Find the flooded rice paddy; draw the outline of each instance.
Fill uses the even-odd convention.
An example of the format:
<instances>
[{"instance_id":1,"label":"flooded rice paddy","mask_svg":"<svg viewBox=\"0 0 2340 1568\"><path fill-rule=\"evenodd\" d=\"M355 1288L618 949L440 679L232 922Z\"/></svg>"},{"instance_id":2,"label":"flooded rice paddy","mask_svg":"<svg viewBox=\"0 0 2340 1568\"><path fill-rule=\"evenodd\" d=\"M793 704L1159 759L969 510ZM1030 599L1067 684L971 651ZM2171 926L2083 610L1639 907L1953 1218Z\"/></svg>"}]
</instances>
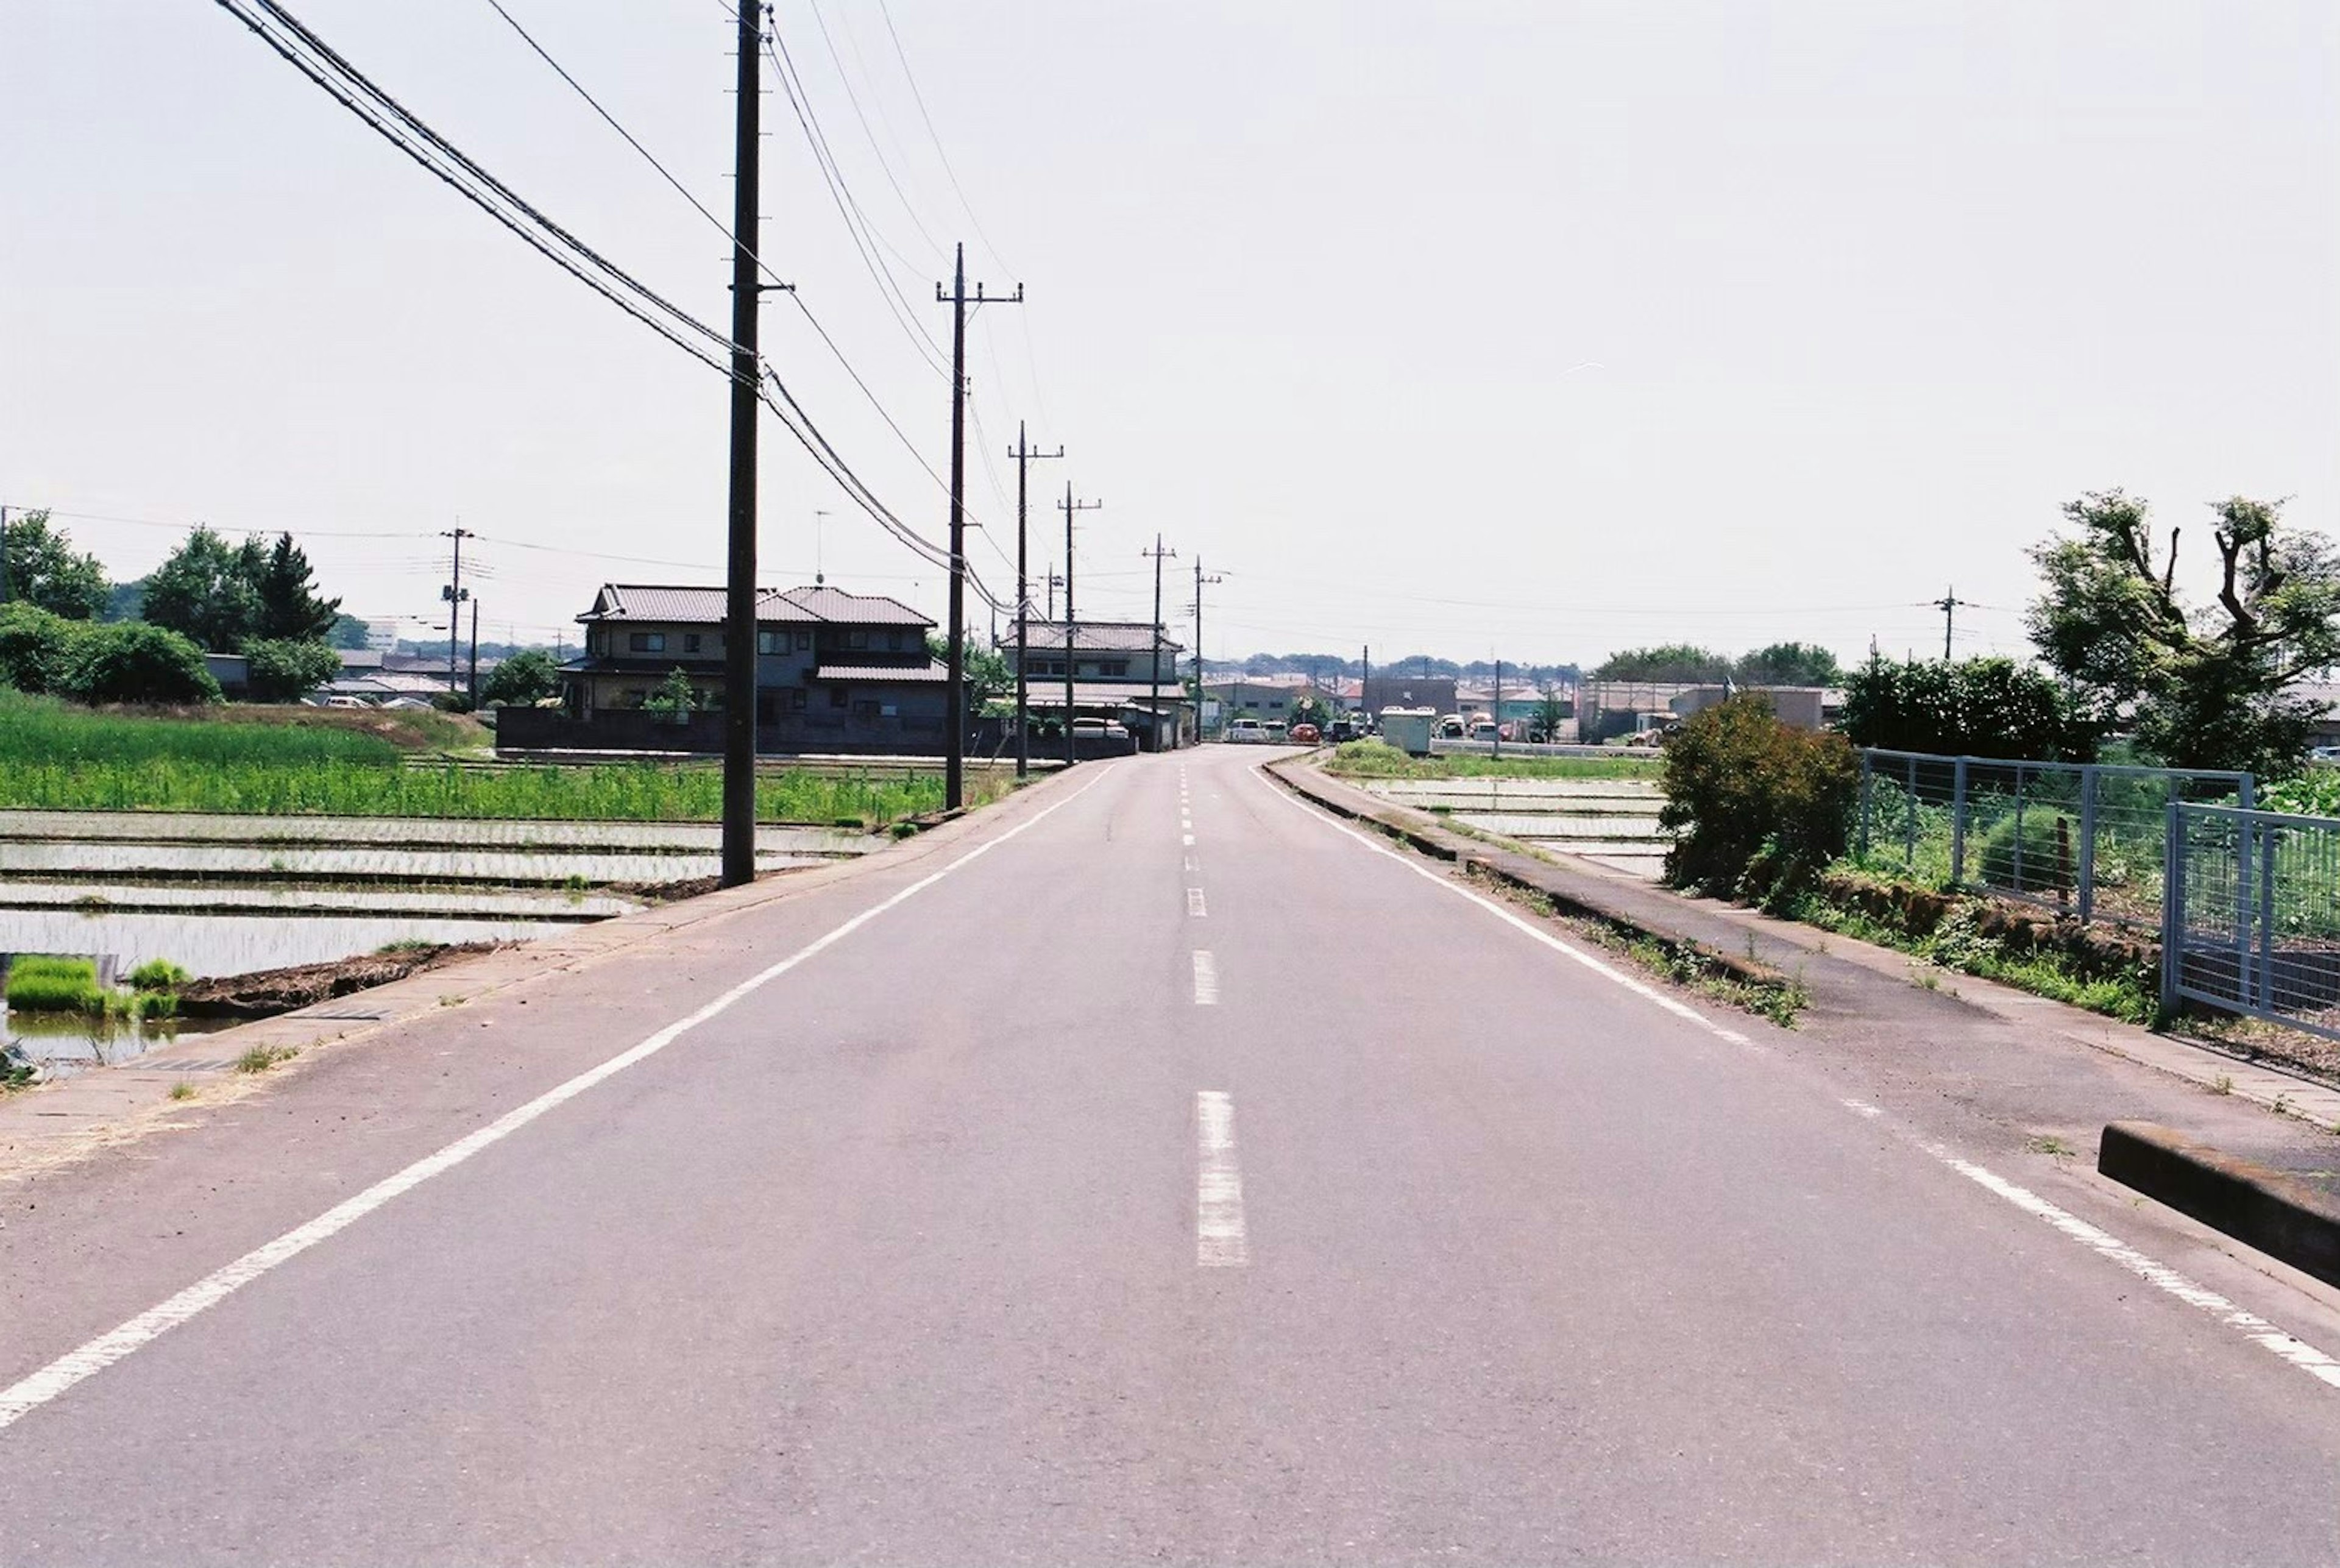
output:
<instances>
[{"instance_id":1,"label":"flooded rice paddy","mask_svg":"<svg viewBox=\"0 0 2340 1568\"><path fill-rule=\"evenodd\" d=\"M202 978L355 958L397 944L527 940L643 908L659 888L716 876L720 834L715 824L258 817L164 812L80 813L0 810L0 954L48 953L96 957L115 972L160 958ZM134 1057L192 1027L11 1014L0 1008L0 1053L46 1076ZM758 829L757 865L764 871L811 866L864 854L886 840L838 827L764 825Z\"/></svg>"}]
</instances>

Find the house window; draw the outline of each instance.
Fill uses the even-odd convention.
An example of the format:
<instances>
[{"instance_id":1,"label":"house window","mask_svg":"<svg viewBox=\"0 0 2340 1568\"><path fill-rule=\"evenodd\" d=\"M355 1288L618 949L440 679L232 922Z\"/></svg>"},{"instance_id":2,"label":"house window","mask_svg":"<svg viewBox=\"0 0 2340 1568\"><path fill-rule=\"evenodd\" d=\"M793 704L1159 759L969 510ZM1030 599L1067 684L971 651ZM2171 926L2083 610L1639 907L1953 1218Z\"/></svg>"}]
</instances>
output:
<instances>
[{"instance_id":1,"label":"house window","mask_svg":"<svg viewBox=\"0 0 2340 1568\"><path fill-rule=\"evenodd\" d=\"M888 631L887 638L887 647L889 651L898 652L902 650L902 633L898 630Z\"/></svg>"},{"instance_id":2,"label":"house window","mask_svg":"<svg viewBox=\"0 0 2340 1568\"><path fill-rule=\"evenodd\" d=\"M795 634L795 647L798 651L808 651L812 650L814 643L813 632L808 630L799 631Z\"/></svg>"},{"instance_id":3,"label":"house window","mask_svg":"<svg viewBox=\"0 0 2340 1568\"><path fill-rule=\"evenodd\" d=\"M802 688L795 688L788 690L788 706L791 712L803 712L807 707L808 692Z\"/></svg>"},{"instance_id":4,"label":"house window","mask_svg":"<svg viewBox=\"0 0 2340 1568\"><path fill-rule=\"evenodd\" d=\"M701 649L701 635L697 633L685 633L684 638L684 651L690 653L699 652Z\"/></svg>"},{"instance_id":5,"label":"house window","mask_svg":"<svg viewBox=\"0 0 2340 1568\"><path fill-rule=\"evenodd\" d=\"M845 634L845 647L850 650L866 650L868 646L868 632L863 629L850 629Z\"/></svg>"},{"instance_id":6,"label":"house window","mask_svg":"<svg viewBox=\"0 0 2340 1568\"><path fill-rule=\"evenodd\" d=\"M878 703L873 700L857 700L852 704L852 715L855 719L862 721L873 721L878 717Z\"/></svg>"},{"instance_id":7,"label":"house window","mask_svg":"<svg viewBox=\"0 0 2340 1568\"><path fill-rule=\"evenodd\" d=\"M599 655L605 655L609 650L609 638L606 630L597 628L589 634L589 652Z\"/></svg>"},{"instance_id":8,"label":"house window","mask_svg":"<svg viewBox=\"0 0 2340 1568\"><path fill-rule=\"evenodd\" d=\"M1125 677L1129 672L1130 661L1126 660L1105 661L1102 667L1104 673L1110 677Z\"/></svg>"},{"instance_id":9,"label":"house window","mask_svg":"<svg viewBox=\"0 0 2340 1568\"><path fill-rule=\"evenodd\" d=\"M830 707L839 709L849 706L850 697L848 690L844 685L831 685L829 691Z\"/></svg>"},{"instance_id":10,"label":"house window","mask_svg":"<svg viewBox=\"0 0 2340 1568\"><path fill-rule=\"evenodd\" d=\"M634 652L663 652L666 647L666 638L663 632L633 632L629 635L629 650Z\"/></svg>"},{"instance_id":11,"label":"house window","mask_svg":"<svg viewBox=\"0 0 2340 1568\"><path fill-rule=\"evenodd\" d=\"M759 654L770 654L787 651L788 646L788 633L759 630L757 636L757 650Z\"/></svg>"}]
</instances>

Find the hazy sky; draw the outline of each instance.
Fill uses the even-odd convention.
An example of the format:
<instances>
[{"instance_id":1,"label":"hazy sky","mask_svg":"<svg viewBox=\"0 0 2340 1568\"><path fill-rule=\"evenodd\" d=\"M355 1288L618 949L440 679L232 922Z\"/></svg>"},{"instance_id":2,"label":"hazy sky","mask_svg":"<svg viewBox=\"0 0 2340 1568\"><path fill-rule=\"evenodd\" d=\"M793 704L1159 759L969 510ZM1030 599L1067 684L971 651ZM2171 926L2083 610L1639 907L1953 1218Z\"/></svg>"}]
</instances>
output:
<instances>
[{"instance_id":1,"label":"hazy sky","mask_svg":"<svg viewBox=\"0 0 2340 1568\"><path fill-rule=\"evenodd\" d=\"M2298 521L2340 526L2340 7L2326 0L1443 2L886 4L973 218L958 203L875 0L780 0L777 25L922 329L947 349L945 247L967 236L973 274L1030 303L983 312L969 332L983 463L971 469L977 571L1012 588L1014 421L1072 456L1034 468L1040 495L1102 495L1082 523L1082 611L1144 614L1159 530L1183 608L1195 557L1226 577L1206 601L1210 654L1317 648L1555 660L1658 640L1939 649L1938 595L1957 584L1961 651L2019 650L2029 545L2082 489L2126 485L2206 550L2206 500L2287 495ZM140 522L61 519L122 578L151 569L189 521L302 535L327 589L373 619L432 613L449 527L474 529L484 631L550 638L604 581L716 581L724 520L726 385L554 268L396 152L204 0L0 2L0 501ZM725 243L479 0L287 0L292 11L427 121L574 231L709 323L727 319ZM729 213L730 28L719 0L504 0L510 10L712 210ZM784 98L769 94L764 250L937 471L947 466L947 389L864 270ZM878 532L767 422L761 517L768 582L808 581L819 549L829 581L941 609L942 576ZM788 301L767 307L767 351L826 432L899 514L939 538L945 498ZM1035 572L1061 559L1062 515L1035 507Z\"/></svg>"}]
</instances>

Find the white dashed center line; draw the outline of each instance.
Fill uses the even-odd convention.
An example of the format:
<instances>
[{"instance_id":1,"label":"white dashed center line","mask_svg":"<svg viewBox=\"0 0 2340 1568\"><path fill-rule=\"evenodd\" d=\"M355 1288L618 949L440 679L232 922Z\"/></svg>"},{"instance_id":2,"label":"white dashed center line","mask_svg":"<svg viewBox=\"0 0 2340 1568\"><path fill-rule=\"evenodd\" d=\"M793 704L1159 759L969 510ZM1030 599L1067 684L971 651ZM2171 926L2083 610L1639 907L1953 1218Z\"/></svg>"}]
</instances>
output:
<instances>
[{"instance_id":1,"label":"white dashed center line","mask_svg":"<svg viewBox=\"0 0 2340 1568\"><path fill-rule=\"evenodd\" d=\"M1207 914L1204 889L1197 888L1188 888L1186 891L1187 912L1190 917L1204 918Z\"/></svg>"},{"instance_id":2,"label":"white dashed center line","mask_svg":"<svg viewBox=\"0 0 2340 1568\"><path fill-rule=\"evenodd\" d=\"M1218 980L1214 956L1206 950L1197 950L1192 954L1193 979L1195 1000L1197 1005L1215 1005L1218 1000Z\"/></svg>"},{"instance_id":3,"label":"white dashed center line","mask_svg":"<svg viewBox=\"0 0 2340 1568\"><path fill-rule=\"evenodd\" d=\"M1222 1091L1197 1091L1196 1103L1199 1150L1196 1244L1196 1263L1202 1267L1240 1267L1249 1261L1240 1171L1235 1154L1231 1096Z\"/></svg>"}]
</instances>

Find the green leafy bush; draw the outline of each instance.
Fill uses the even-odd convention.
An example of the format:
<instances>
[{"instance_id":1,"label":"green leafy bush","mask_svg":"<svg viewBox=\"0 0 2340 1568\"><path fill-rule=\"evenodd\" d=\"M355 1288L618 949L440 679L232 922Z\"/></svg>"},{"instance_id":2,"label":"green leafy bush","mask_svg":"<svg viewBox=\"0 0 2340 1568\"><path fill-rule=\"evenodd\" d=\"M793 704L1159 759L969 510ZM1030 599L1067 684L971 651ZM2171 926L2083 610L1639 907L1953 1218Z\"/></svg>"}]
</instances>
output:
<instances>
[{"instance_id":1,"label":"green leafy bush","mask_svg":"<svg viewBox=\"0 0 2340 1568\"><path fill-rule=\"evenodd\" d=\"M481 699L484 705L530 706L553 694L559 687L558 667L551 657L540 650L528 649L511 655L485 678Z\"/></svg>"},{"instance_id":2,"label":"green leafy bush","mask_svg":"<svg viewBox=\"0 0 2340 1568\"><path fill-rule=\"evenodd\" d=\"M222 700L221 688L206 668L202 650L183 635L144 622L123 622L93 627L74 640L62 688L63 693L87 703L205 703Z\"/></svg>"},{"instance_id":3,"label":"green leafy bush","mask_svg":"<svg viewBox=\"0 0 2340 1568\"><path fill-rule=\"evenodd\" d=\"M322 640L274 640L252 641L245 648L248 688L254 701L288 702L296 700L338 676L342 668L340 655Z\"/></svg>"},{"instance_id":4,"label":"green leafy bush","mask_svg":"<svg viewBox=\"0 0 2340 1568\"><path fill-rule=\"evenodd\" d=\"M1859 784L1857 756L1841 734L1799 729L1780 721L1761 695L1741 694L1696 715L1664 749L1662 824L1678 835L1666 858L1667 879L1677 887L1767 901L1795 895L1846 849Z\"/></svg>"},{"instance_id":5,"label":"green leafy bush","mask_svg":"<svg viewBox=\"0 0 2340 1568\"><path fill-rule=\"evenodd\" d=\"M1898 750L2030 759L2092 760L2096 737L2054 678L2002 658L1898 664L1874 658L1847 679L1843 729L1856 745Z\"/></svg>"},{"instance_id":6,"label":"green leafy bush","mask_svg":"<svg viewBox=\"0 0 2340 1568\"><path fill-rule=\"evenodd\" d=\"M0 607L0 683L27 693L45 693L58 689L65 678L75 645L90 630L86 622L66 619L26 601L15 601Z\"/></svg>"}]
</instances>

